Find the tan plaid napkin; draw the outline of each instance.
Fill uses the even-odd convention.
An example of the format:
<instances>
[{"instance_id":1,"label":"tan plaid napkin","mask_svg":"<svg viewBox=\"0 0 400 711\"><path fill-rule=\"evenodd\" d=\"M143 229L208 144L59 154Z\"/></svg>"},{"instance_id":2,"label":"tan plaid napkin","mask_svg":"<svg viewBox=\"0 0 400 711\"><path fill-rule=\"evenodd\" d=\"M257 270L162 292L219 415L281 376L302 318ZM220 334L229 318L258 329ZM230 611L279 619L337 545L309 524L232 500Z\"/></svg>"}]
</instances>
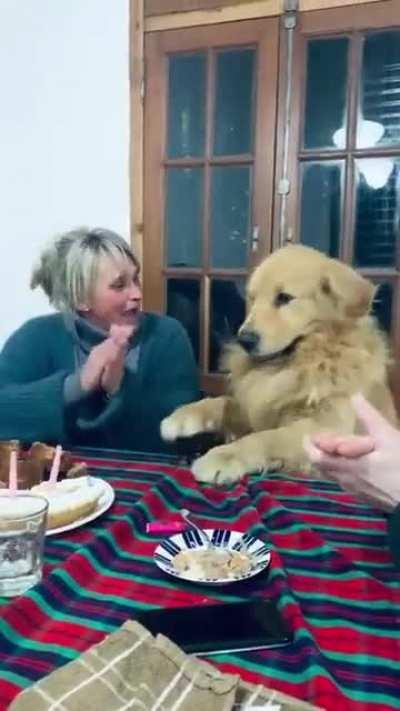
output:
<instances>
[{"instance_id":1,"label":"tan plaid napkin","mask_svg":"<svg viewBox=\"0 0 400 711\"><path fill-rule=\"evenodd\" d=\"M222 673L208 663L187 655L171 641L161 635L155 638L142 626L136 622L128 621L117 631L70 663L52 673L19 695L9 707L11 711L121 711L128 709L146 711L222 711L278 708L282 711L305 711L318 708L262 686L257 687L243 682L240 677Z\"/></svg>"}]
</instances>

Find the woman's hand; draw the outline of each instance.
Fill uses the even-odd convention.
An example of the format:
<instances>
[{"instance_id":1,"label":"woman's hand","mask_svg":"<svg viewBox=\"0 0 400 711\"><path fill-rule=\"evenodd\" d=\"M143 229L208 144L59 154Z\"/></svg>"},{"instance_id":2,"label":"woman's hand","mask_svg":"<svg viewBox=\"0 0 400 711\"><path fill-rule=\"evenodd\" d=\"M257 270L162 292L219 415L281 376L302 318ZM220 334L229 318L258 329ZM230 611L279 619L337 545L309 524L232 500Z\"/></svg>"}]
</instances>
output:
<instances>
[{"instance_id":1,"label":"woman's hand","mask_svg":"<svg viewBox=\"0 0 400 711\"><path fill-rule=\"evenodd\" d=\"M110 329L110 339L114 345L114 350L102 374L101 381L101 386L108 395L112 395L117 392L121 384L123 376L125 358L129 343L129 340L133 333L134 329L132 326L117 325L113 324Z\"/></svg>"},{"instance_id":2,"label":"woman's hand","mask_svg":"<svg viewBox=\"0 0 400 711\"><path fill-rule=\"evenodd\" d=\"M133 333L133 327L129 326L113 324L110 329L109 337L101 343L92 349L86 362L81 370L80 377L82 389L86 392L90 392L102 388L107 394L112 395L119 389L123 377L125 356L128 348L129 340Z\"/></svg>"},{"instance_id":3,"label":"woman's hand","mask_svg":"<svg viewBox=\"0 0 400 711\"><path fill-rule=\"evenodd\" d=\"M312 437L313 444L321 450L328 454L352 458L356 458L369 453L375 449L375 439L369 435L359 436L338 436L330 434L319 434Z\"/></svg>"},{"instance_id":4,"label":"woman's hand","mask_svg":"<svg viewBox=\"0 0 400 711\"><path fill-rule=\"evenodd\" d=\"M393 510L400 501L400 432L387 422L379 412L359 394L352 398L352 403L359 419L363 424L368 434L361 437L347 437L331 435L316 435L305 441L305 448L312 462L322 471L335 480L345 489L353 493L360 498L387 511Z\"/></svg>"}]
</instances>

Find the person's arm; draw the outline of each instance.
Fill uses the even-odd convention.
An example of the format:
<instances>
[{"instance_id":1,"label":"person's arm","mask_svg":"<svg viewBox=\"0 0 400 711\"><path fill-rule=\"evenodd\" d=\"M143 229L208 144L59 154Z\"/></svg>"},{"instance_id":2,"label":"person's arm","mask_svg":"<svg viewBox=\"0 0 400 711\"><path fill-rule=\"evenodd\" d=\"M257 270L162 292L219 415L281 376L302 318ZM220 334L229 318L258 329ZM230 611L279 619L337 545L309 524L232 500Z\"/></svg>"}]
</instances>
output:
<instances>
[{"instance_id":1,"label":"person's arm","mask_svg":"<svg viewBox=\"0 0 400 711\"><path fill-rule=\"evenodd\" d=\"M9 439L14 438L29 442L40 439L50 442L63 442L66 438L64 415L63 389L68 370L51 368L51 358L47 344L46 331L37 319L26 323L9 338L0 355L0 439Z\"/></svg>"},{"instance_id":2,"label":"person's arm","mask_svg":"<svg viewBox=\"0 0 400 711\"><path fill-rule=\"evenodd\" d=\"M312 463L331 478L337 481L343 489L348 490L362 500L389 513L388 522L389 544L396 563L400 566L400 432L394 427L361 395L356 395L351 399L359 421L363 424L367 434L362 437L347 437L323 435L314 436L305 442L305 448Z\"/></svg>"},{"instance_id":3,"label":"person's arm","mask_svg":"<svg viewBox=\"0 0 400 711\"><path fill-rule=\"evenodd\" d=\"M67 414L74 424L78 436L96 430L102 432L121 416L123 405L123 400L121 388L125 370L124 363L129 340L133 331L132 327L113 324L110 329L110 336L93 348L82 368L78 371L68 376L64 383L64 400Z\"/></svg>"},{"instance_id":4,"label":"person's arm","mask_svg":"<svg viewBox=\"0 0 400 711\"><path fill-rule=\"evenodd\" d=\"M60 443L85 442L89 432L101 431L117 418L122 406L122 400L117 391L114 397L109 397L100 383L104 370L104 362L110 363L110 358L114 353L112 344L102 344L94 349L85 365L83 386L81 382L81 371L73 372L74 367L72 345L67 334L54 320L38 318L27 322L9 338L0 354L0 439L19 439L26 442L38 440ZM113 376L110 387L119 385Z\"/></svg>"}]
</instances>

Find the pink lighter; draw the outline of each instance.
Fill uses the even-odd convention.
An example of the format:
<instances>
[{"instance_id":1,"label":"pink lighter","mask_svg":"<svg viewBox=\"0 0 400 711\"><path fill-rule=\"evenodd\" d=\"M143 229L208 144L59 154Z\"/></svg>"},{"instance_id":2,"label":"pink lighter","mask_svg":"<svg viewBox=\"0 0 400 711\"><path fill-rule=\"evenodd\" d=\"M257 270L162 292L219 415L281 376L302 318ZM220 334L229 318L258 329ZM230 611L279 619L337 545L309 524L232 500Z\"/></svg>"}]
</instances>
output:
<instances>
[{"instance_id":1,"label":"pink lighter","mask_svg":"<svg viewBox=\"0 0 400 711\"><path fill-rule=\"evenodd\" d=\"M146 524L146 532L148 533L165 535L179 533L185 530L189 527L187 523L183 521L154 521Z\"/></svg>"}]
</instances>

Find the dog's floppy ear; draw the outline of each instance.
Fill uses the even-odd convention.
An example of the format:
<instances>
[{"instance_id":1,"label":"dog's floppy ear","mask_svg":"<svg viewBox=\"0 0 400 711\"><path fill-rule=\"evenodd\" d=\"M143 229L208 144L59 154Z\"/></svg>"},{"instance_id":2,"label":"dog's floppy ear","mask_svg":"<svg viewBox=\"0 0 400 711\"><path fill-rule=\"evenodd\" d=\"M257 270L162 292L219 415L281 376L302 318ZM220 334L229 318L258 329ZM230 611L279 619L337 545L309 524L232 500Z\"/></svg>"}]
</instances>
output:
<instances>
[{"instance_id":1,"label":"dog's floppy ear","mask_svg":"<svg viewBox=\"0 0 400 711\"><path fill-rule=\"evenodd\" d=\"M331 294L337 303L343 305L344 315L351 318L357 318L369 313L376 289L372 283L360 275L350 267L334 259L330 259L328 263L328 268L322 278L321 285L322 291L326 294Z\"/></svg>"}]
</instances>

